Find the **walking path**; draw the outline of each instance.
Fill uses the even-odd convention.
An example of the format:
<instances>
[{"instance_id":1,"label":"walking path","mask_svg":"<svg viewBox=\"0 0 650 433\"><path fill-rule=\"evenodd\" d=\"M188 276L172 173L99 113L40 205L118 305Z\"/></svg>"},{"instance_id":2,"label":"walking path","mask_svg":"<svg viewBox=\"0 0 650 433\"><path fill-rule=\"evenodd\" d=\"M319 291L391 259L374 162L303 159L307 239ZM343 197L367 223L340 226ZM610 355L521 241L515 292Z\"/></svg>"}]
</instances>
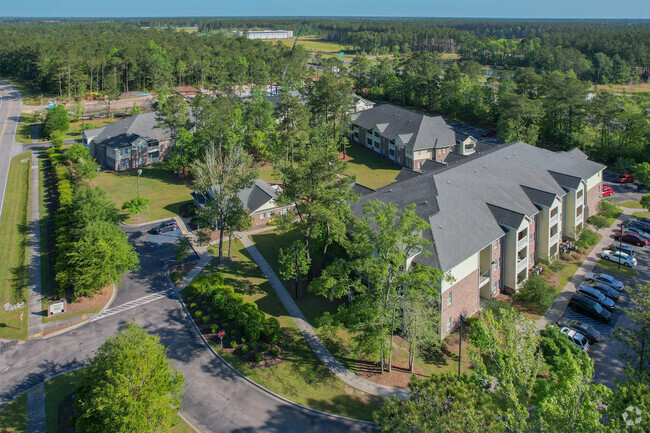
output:
<instances>
[{"instance_id":1,"label":"walking path","mask_svg":"<svg viewBox=\"0 0 650 433\"><path fill-rule=\"evenodd\" d=\"M31 164L30 207L29 262L29 299L28 334L29 338L38 338L42 337L42 302L40 242L40 215L39 204L40 200L39 191L39 170L37 153L32 151Z\"/></svg>"},{"instance_id":2,"label":"walking path","mask_svg":"<svg viewBox=\"0 0 650 433\"><path fill-rule=\"evenodd\" d=\"M620 222L628 219L630 214L636 210L622 207L623 212L613 224L599 233L603 236L600 241L585 259L582 264L574 274L557 297L551 306L546 312L536 323L539 330L545 329L546 325L556 323L567 308L570 297L576 292L577 288L584 280L586 274L593 271L600 259L600 254L603 249L612 243L611 235L616 231L620 230L619 225Z\"/></svg>"},{"instance_id":3,"label":"walking path","mask_svg":"<svg viewBox=\"0 0 650 433\"><path fill-rule=\"evenodd\" d=\"M408 400L410 389L393 387L374 383L355 374L343 366L326 348L306 319L268 263L253 244L246 233L241 238L242 243L267 278L273 288L307 342L319 359L340 379L351 386L372 395L387 398L394 395L401 400Z\"/></svg>"},{"instance_id":4,"label":"walking path","mask_svg":"<svg viewBox=\"0 0 650 433\"><path fill-rule=\"evenodd\" d=\"M44 382L27 391L27 433L45 433L46 431L45 396Z\"/></svg>"},{"instance_id":5,"label":"walking path","mask_svg":"<svg viewBox=\"0 0 650 433\"><path fill-rule=\"evenodd\" d=\"M177 291L184 288L209 264L212 259L212 255L207 251L207 247L199 244L197 237L185 222L180 216L176 216L174 219L181 231L186 237L195 252L199 258L199 262L176 286Z\"/></svg>"}]
</instances>

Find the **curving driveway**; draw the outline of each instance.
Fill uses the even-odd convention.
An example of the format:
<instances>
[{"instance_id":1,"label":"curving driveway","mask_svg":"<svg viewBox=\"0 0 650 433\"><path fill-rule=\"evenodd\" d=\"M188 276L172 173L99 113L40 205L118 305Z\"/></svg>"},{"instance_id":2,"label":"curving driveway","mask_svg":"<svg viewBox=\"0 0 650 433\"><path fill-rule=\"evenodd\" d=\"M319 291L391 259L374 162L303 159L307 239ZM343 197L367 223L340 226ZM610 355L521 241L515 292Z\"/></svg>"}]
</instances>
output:
<instances>
[{"instance_id":1,"label":"curving driveway","mask_svg":"<svg viewBox=\"0 0 650 433\"><path fill-rule=\"evenodd\" d=\"M107 337L114 334L119 327L133 318L150 332L159 335L162 343L167 347L170 360L186 376L182 415L200 431L209 432L350 432L374 432L374 425L366 422L333 416L289 402L263 389L242 376L208 349L184 312L178 300L169 295L104 317L67 333L50 339L0 343L0 406L4 405L19 393L53 375L85 364ZM173 256L169 249L154 246L147 241L146 230L152 226L125 229L140 254L142 267L138 273L132 273L124 277L111 309L128 302L132 305L155 292L166 291L169 287L164 270Z\"/></svg>"}]
</instances>

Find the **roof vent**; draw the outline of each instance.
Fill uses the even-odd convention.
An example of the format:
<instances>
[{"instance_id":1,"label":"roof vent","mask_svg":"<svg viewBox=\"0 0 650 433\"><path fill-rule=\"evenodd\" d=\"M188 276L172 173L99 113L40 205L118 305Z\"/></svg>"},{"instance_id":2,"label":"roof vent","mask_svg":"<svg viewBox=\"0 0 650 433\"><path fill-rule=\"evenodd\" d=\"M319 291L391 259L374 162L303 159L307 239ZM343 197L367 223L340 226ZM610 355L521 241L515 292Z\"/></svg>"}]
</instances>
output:
<instances>
[{"instance_id":1,"label":"roof vent","mask_svg":"<svg viewBox=\"0 0 650 433\"><path fill-rule=\"evenodd\" d=\"M484 168L487 169L488 168L487 165L484 165Z\"/></svg>"},{"instance_id":2,"label":"roof vent","mask_svg":"<svg viewBox=\"0 0 650 433\"><path fill-rule=\"evenodd\" d=\"M447 184L450 184L450 182L451 181L447 180Z\"/></svg>"},{"instance_id":3,"label":"roof vent","mask_svg":"<svg viewBox=\"0 0 650 433\"><path fill-rule=\"evenodd\" d=\"M477 173L477 170L476 169L472 170L475 172L473 173Z\"/></svg>"},{"instance_id":4,"label":"roof vent","mask_svg":"<svg viewBox=\"0 0 650 433\"><path fill-rule=\"evenodd\" d=\"M387 193L391 193L392 191L392 189L389 189L383 192Z\"/></svg>"},{"instance_id":5,"label":"roof vent","mask_svg":"<svg viewBox=\"0 0 650 433\"><path fill-rule=\"evenodd\" d=\"M439 229L443 229L443 227L441 226L439 226Z\"/></svg>"}]
</instances>

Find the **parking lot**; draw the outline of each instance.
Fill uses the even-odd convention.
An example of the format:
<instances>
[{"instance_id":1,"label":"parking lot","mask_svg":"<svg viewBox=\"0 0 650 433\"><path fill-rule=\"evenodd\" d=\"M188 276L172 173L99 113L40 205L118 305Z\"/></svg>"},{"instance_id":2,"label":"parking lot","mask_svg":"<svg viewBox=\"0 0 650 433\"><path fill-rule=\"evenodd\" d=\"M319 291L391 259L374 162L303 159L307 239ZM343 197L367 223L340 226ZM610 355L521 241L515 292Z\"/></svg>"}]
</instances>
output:
<instances>
[{"instance_id":1,"label":"parking lot","mask_svg":"<svg viewBox=\"0 0 650 433\"><path fill-rule=\"evenodd\" d=\"M620 358L619 354L622 348L621 343L612 337L612 331L616 328L631 328L633 324L623 309L632 307L628 292L624 290L612 313L612 323L604 324L567 308L562 317L575 320L580 320L593 326L600 332L602 338L600 342L591 346L589 350L589 355L595 363L594 381L611 387L615 385L614 380L624 378L625 363ZM631 246L634 248L638 264L634 269L639 273L638 277L632 278L605 271L597 266L593 269L593 273L607 273L624 283L626 287L634 286L640 284L650 284L650 246L644 247ZM609 241L614 242L614 237L610 236Z\"/></svg>"}]
</instances>

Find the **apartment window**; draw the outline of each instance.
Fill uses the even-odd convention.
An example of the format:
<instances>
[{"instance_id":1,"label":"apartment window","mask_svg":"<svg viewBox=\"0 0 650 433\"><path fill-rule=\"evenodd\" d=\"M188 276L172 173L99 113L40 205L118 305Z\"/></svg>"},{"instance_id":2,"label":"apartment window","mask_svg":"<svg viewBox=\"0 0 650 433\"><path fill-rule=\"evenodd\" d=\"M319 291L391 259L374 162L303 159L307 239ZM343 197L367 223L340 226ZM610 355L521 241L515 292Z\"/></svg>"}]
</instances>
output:
<instances>
[{"instance_id":1,"label":"apartment window","mask_svg":"<svg viewBox=\"0 0 650 433\"><path fill-rule=\"evenodd\" d=\"M399 156L397 156L397 163L401 163L401 157Z\"/></svg>"},{"instance_id":2,"label":"apartment window","mask_svg":"<svg viewBox=\"0 0 650 433\"><path fill-rule=\"evenodd\" d=\"M418 168L421 169L423 164L423 162L421 161L419 162L418 163Z\"/></svg>"},{"instance_id":3,"label":"apartment window","mask_svg":"<svg viewBox=\"0 0 650 433\"><path fill-rule=\"evenodd\" d=\"M452 303L452 293L450 290L447 295L447 305L451 305Z\"/></svg>"},{"instance_id":4,"label":"apartment window","mask_svg":"<svg viewBox=\"0 0 650 433\"><path fill-rule=\"evenodd\" d=\"M581 205L577 208L576 215L578 217L580 217L582 215L583 211L583 206Z\"/></svg>"},{"instance_id":5,"label":"apartment window","mask_svg":"<svg viewBox=\"0 0 650 433\"><path fill-rule=\"evenodd\" d=\"M502 259L500 256L498 263L499 267L502 267Z\"/></svg>"},{"instance_id":6,"label":"apartment window","mask_svg":"<svg viewBox=\"0 0 650 433\"><path fill-rule=\"evenodd\" d=\"M374 134L375 137L379 138L380 136L380 134L379 133L375 131Z\"/></svg>"},{"instance_id":7,"label":"apartment window","mask_svg":"<svg viewBox=\"0 0 650 433\"><path fill-rule=\"evenodd\" d=\"M395 155L395 151L392 147L391 149L389 149L390 156L394 156Z\"/></svg>"},{"instance_id":8,"label":"apartment window","mask_svg":"<svg viewBox=\"0 0 650 433\"><path fill-rule=\"evenodd\" d=\"M550 215L551 218L557 215L558 213L558 208L560 207L556 207L551 210Z\"/></svg>"},{"instance_id":9,"label":"apartment window","mask_svg":"<svg viewBox=\"0 0 650 433\"><path fill-rule=\"evenodd\" d=\"M380 148L380 144L379 142L375 142L375 148L378 149Z\"/></svg>"},{"instance_id":10,"label":"apartment window","mask_svg":"<svg viewBox=\"0 0 650 433\"><path fill-rule=\"evenodd\" d=\"M577 200L578 199L582 197L583 196L583 192L584 192L582 189L578 191L576 195Z\"/></svg>"},{"instance_id":11,"label":"apartment window","mask_svg":"<svg viewBox=\"0 0 650 433\"><path fill-rule=\"evenodd\" d=\"M526 237L528 232L527 229L525 229L518 233L518 241L522 240L525 236Z\"/></svg>"},{"instance_id":12,"label":"apartment window","mask_svg":"<svg viewBox=\"0 0 650 433\"><path fill-rule=\"evenodd\" d=\"M447 323L446 327L447 331L451 331L452 321L451 317L447 319Z\"/></svg>"},{"instance_id":13,"label":"apartment window","mask_svg":"<svg viewBox=\"0 0 650 433\"><path fill-rule=\"evenodd\" d=\"M555 236L558 232L558 224L555 224L550 230L550 235L551 237Z\"/></svg>"},{"instance_id":14,"label":"apartment window","mask_svg":"<svg viewBox=\"0 0 650 433\"><path fill-rule=\"evenodd\" d=\"M393 138L391 141L390 139L390 144L394 144L393 145L395 144L395 140Z\"/></svg>"},{"instance_id":15,"label":"apartment window","mask_svg":"<svg viewBox=\"0 0 650 433\"><path fill-rule=\"evenodd\" d=\"M368 145L372 145L372 140L371 138L367 138L367 143Z\"/></svg>"}]
</instances>

